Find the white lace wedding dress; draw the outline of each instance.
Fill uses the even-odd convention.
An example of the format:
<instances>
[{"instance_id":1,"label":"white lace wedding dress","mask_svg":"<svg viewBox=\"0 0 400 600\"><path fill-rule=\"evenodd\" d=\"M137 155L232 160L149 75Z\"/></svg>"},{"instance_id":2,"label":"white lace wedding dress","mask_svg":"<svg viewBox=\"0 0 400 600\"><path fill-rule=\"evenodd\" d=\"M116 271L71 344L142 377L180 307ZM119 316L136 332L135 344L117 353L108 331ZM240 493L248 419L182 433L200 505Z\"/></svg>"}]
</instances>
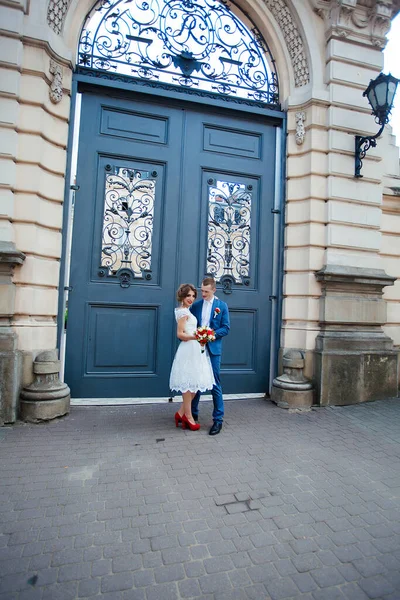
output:
<instances>
[{"instance_id":1,"label":"white lace wedding dress","mask_svg":"<svg viewBox=\"0 0 400 600\"><path fill-rule=\"evenodd\" d=\"M203 391L211 390L215 382L211 364L207 349L202 354L201 346L197 340L191 340L187 341L182 341L179 345L173 362L170 377L170 389L175 391L182 392L190 391L194 393L198 391L205 392ZM186 308L178 308L174 310L177 323L181 317L188 317L183 331L188 334L194 334L197 327L197 318Z\"/></svg>"}]
</instances>

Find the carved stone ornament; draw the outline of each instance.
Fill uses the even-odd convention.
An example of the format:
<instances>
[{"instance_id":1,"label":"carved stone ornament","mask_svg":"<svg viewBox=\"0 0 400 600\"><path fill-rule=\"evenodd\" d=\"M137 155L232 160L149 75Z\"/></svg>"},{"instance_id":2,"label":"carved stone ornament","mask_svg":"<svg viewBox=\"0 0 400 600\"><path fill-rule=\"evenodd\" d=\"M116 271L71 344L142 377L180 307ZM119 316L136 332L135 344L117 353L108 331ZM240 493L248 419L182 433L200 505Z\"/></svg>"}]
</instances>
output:
<instances>
[{"instance_id":1,"label":"carved stone ornament","mask_svg":"<svg viewBox=\"0 0 400 600\"><path fill-rule=\"evenodd\" d=\"M394 11L393 2L390 0L377 1L371 16L371 40L374 45L383 48L385 47L387 41L386 37L391 25L391 20L394 16Z\"/></svg>"},{"instance_id":2,"label":"carved stone ornament","mask_svg":"<svg viewBox=\"0 0 400 600\"><path fill-rule=\"evenodd\" d=\"M50 0L47 13L47 21L49 25L54 32L59 35L62 30L64 22L71 0Z\"/></svg>"},{"instance_id":3,"label":"carved stone ornament","mask_svg":"<svg viewBox=\"0 0 400 600\"><path fill-rule=\"evenodd\" d=\"M315 12L324 19L328 35L333 35L340 38L349 37L359 40L363 38L371 44L383 48L387 43L386 35L390 28L392 19L397 13L399 9L398 0L313 0L314 8Z\"/></svg>"},{"instance_id":4,"label":"carved stone ornament","mask_svg":"<svg viewBox=\"0 0 400 600\"><path fill-rule=\"evenodd\" d=\"M306 120L306 113L302 111L298 112L297 111L295 115L296 123L296 131L295 136L296 144L301 146L304 142L305 138L305 130L304 123Z\"/></svg>"},{"instance_id":5,"label":"carved stone ornament","mask_svg":"<svg viewBox=\"0 0 400 600\"><path fill-rule=\"evenodd\" d=\"M301 87L308 84L310 80L310 70L303 42L298 28L289 9L284 0L264 0L264 2L272 13L280 28L283 34L291 60L294 73L295 83L295 87Z\"/></svg>"},{"instance_id":6,"label":"carved stone ornament","mask_svg":"<svg viewBox=\"0 0 400 600\"><path fill-rule=\"evenodd\" d=\"M62 80L62 67L54 61L50 59L50 66L49 70L53 77L50 87L49 91L49 95L51 102L55 104L59 103L62 99L63 95Z\"/></svg>"}]
</instances>

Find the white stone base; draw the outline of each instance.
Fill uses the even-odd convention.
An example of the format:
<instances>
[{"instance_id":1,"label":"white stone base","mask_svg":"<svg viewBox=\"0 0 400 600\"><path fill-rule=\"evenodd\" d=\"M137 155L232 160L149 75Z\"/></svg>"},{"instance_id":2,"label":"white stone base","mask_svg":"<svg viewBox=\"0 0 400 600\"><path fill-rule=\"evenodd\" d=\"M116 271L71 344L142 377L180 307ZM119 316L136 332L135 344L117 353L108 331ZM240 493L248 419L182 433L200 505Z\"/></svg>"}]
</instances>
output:
<instances>
[{"instance_id":1,"label":"white stone base","mask_svg":"<svg viewBox=\"0 0 400 600\"><path fill-rule=\"evenodd\" d=\"M155 397L153 398L77 398L71 399L70 406L111 406L126 405L149 404L156 404L167 403L170 401L170 397ZM265 394L259 393L253 394L224 394L224 400L248 399L253 398L265 398ZM212 401L212 395L201 395L201 401ZM175 403L181 403L181 396L176 395L172 401Z\"/></svg>"}]
</instances>

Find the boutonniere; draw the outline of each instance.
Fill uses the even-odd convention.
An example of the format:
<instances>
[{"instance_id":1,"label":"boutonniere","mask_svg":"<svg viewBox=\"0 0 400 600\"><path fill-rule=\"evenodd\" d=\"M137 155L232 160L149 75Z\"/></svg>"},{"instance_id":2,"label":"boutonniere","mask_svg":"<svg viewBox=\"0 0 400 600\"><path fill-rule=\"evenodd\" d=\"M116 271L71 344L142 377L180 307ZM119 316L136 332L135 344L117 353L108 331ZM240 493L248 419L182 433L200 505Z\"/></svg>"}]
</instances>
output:
<instances>
[{"instance_id":1,"label":"boutonniere","mask_svg":"<svg viewBox=\"0 0 400 600\"><path fill-rule=\"evenodd\" d=\"M213 318L215 319L218 314L220 314L221 311L220 308L217 307L214 311L214 313Z\"/></svg>"}]
</instances>

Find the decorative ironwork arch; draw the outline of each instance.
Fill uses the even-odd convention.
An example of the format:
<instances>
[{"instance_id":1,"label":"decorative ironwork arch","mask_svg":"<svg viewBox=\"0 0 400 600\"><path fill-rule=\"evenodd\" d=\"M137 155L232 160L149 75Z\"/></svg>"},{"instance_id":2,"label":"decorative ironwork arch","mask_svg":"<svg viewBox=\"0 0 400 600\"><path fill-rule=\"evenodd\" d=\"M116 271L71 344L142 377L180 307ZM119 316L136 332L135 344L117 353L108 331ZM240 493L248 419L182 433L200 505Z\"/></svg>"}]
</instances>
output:
<instances>
[{"instance_id":1,"label":"decorative ironwork arch","mask_svg":"<svg viewBox=\"0 0 400 600\"><path fill-rule=\"evenodd\" d=\"M101 0L88 14L79 41L77 66L82 68L132 77L143 81L176 86L185 90L197 89L207 93L252 101L279 108L279 92L274 60L266 43L259 32L246 15L240 20L238 8L227 0Z\"/></svg>"}]
</instances>

